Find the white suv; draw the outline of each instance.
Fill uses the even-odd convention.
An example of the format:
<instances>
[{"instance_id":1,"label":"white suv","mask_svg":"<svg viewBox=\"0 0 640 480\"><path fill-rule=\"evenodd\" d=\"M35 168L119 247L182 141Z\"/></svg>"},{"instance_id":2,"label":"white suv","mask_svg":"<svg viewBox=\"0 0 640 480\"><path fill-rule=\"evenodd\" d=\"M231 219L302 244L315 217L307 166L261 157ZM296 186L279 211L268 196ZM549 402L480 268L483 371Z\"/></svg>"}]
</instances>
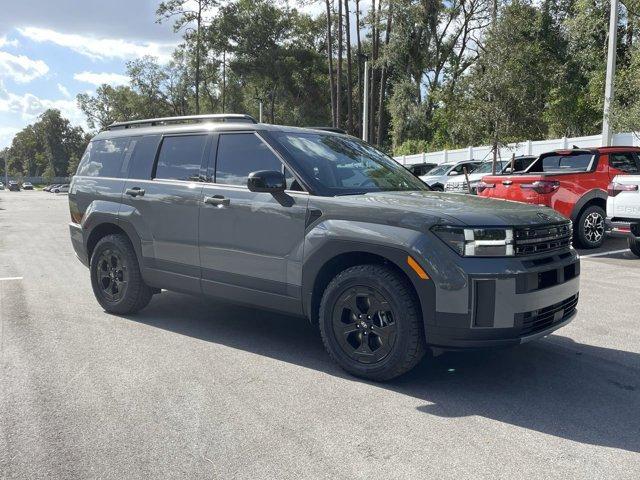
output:
<instances>
[{"instance_id":1,"label":"white suv","mask_svg":"<svg viewBox=\"0 0 640 480\"><path fill-rule=\"evenodd\" d=\"M640 257L640 175L620 175L615 177L608 188L607 211L607 222L611 234L615 236L622 236L628 238L629 247L634 254Z\"/></svg>"}]
</instances>

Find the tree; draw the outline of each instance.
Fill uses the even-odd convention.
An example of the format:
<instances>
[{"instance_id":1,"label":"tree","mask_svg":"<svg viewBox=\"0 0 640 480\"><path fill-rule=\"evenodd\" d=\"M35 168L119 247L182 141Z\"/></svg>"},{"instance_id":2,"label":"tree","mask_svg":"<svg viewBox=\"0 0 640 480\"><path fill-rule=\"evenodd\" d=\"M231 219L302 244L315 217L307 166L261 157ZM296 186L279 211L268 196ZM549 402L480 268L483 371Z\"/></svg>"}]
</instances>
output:
<instances>
[{"instance_id":1,"label":"tree","mask_svg":"<svg viewBox=\"0 0 640 480\"><path fill-rule=\"evenodd\" d=\"M62 116L59 110L49 109L39 116L35 123L26 127L15 135L7 152L9 171L12 175L37 176L41 175L58 176L66 175L69 170L70 163L81 156L89 140L82 128L71 126L70 122Z\"/></svg>"},{"instance_id":2,"label":"tree","mask_svg":"<svg viewBox=\"0 0 640 480\"><path fill-rule=\"evenodd\" d=\"M446 97L447 107L453 112L445 122L450 130L449 144L457 144L464 142L470 145L486 142L492 143L496 152L499 145L528 138L544 138L548 130L543 117L554 72L554 64L548 53L540 36L542 17L539 10L526 1L515 0L503 9L494 26L487 32L482 55L469 74L461 80L450 96Z\"/></svg>"},{"instance_id":3,"label":"tree","mask_svg":"<svg viewBox=\"0 0 640 480\"><path fill-rule=\"evenodd\" d=\"M195 68L194 82L195 96L195 110L196 114L200 114L200 96L199 92L201 79L202 49L202 43L204 22L203 17L211 8L218 5L217 0L166 0L161 2L157 10L158 22L172 18L175 20L173 26L175 33L184 30L184 38L188 45L193 45Z\"/></svg>"},{"instance_id":4,"label":"tree","mask_svg":"<svg viewBox=\"0 0 640 480\"><path fill-rule=\"evenodd\" d=\"M333 127L337 127L336 118L336 105L335 92L333 68L333 49L331 27L332 23L331 16L331 4L330 0L325 0L326 8L326 49L328 62L329 74L330 97L331 105L331 122Z\"/></svg>"}]
</instances>

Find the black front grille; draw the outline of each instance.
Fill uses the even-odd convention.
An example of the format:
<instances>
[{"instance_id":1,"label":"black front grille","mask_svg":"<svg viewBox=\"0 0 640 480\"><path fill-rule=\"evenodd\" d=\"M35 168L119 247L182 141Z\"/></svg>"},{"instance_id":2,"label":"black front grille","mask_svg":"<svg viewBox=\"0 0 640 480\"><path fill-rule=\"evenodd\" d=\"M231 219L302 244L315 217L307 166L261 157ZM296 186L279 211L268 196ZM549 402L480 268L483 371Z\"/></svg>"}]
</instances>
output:
<instances>
[{"instance_id":1,"label":"black front grille","mask_svg":"<svg viewBox=\"0 0 640 480\"><path fill-rule=\"evenodd\" d=\"M518 314L522 317L522 327L521 334L522 336L533 334L551 327L563 321L573 314L576 309L579 295L576 294L563 301L545 308L522 314Z\"/></svg>"},{"instance_id":2,"label":"black front grille","mask_svg":"<svg viewBox=\"0 0 640 480\"><path fill-rule=\"evenodd\" d=\"M570 221L562 224L550 225L539 227L523 227L515 229L515 254L520 256L525 255L530 255L552 251L567 247L571 244L572 236L572 225Z\"/></svg>"}]
</instances>

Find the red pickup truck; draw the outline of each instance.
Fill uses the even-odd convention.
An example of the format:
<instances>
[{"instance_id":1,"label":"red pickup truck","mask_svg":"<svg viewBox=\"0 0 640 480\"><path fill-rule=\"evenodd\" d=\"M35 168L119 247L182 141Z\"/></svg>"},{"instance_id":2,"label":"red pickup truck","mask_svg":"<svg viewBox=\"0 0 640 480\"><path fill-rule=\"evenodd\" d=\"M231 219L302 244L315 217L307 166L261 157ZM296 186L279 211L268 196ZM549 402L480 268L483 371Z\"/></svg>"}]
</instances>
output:
<instances>
[{"instance_id":1,"label":"red pickup truck","mask_svg":"<svg viewBox=\"0 0 640 480\"><path fill-rule=\"evenodd\" d=\"M527 168L523 174L502 176L485 176L476 189L481 196L549 206L572 220L574 225L574 239L576 244L584 248L595 248L601 245L605 237L605 229L607 186L616 175L640 172L640 147L602 147L598 148L559 150L543 154Z\"/></svg>"}]
</instances>

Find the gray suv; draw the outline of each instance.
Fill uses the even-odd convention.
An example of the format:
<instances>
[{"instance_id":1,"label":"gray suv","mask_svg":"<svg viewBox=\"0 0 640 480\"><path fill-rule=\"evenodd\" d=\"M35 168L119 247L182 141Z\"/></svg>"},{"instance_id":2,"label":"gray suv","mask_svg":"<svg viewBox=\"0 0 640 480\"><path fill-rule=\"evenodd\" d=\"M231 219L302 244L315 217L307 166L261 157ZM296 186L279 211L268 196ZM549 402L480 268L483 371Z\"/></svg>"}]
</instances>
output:
<instances>
[{"instance_id":1,"label":"gray suv","mask_svg":"<svg viewBox=\"0 0 640 480\"><path fill-rule=\"evenodd\" d=\"M418 363L428 346L443 349L514 345L546 335L569 322L575 315L579 289L579 259L571 245L572 223L551 209L524 204L434 192L390 157L354 137L328 131L258 124L249 117L225 115L150 120L115 124L91 139L69 191L71 241L80 260L89 268L94 295L106 311L127 316L145 307L161 289L214 297L303 317L318 325L329 355L350 374L385 381L404 373Z\"/></svg>"}]
</instances>

